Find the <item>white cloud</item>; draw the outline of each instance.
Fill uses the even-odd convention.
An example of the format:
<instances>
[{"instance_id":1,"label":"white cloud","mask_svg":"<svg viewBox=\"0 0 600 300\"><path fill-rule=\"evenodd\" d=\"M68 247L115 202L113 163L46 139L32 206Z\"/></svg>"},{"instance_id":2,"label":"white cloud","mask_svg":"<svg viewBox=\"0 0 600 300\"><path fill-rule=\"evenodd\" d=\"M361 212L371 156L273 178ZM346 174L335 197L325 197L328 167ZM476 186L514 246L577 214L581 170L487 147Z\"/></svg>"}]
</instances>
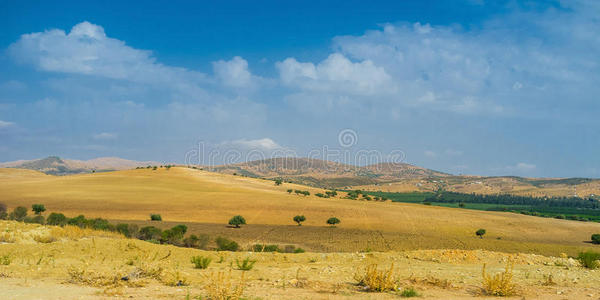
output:
<instances>
[{"instance_id":1,"label":"white cloud","mask_svg":"<svg viewBox=\"0 0 600 300\"><path fill-rule=\"evenodd\" d=\"M333 53L326 59L316 65L309 62L299 62L294 58L288 58L281 62L277 62L276 66L279 71L281 82L288 86L310 91L346 93L368 95L393 92L393 87L391 84L390 77L383 68L375 65L369 59L358 62L353 62L343 55L339 53Z\"/></svg>"},{"instance_id":2,"label":"white cloud","mask_svg":"<svg viewBox=\"0 0 600 300\"><path fill-rule=\"evenodd\" d=\"M216 76L224 85L234 87L248 87L254 84L257 79L251 74L249 70L247 61L240 57L237 56L228 61L220 60L213 63L213 69Z\"/></svg>"},{"instance_id":3,"label":"white cloud","mask_svg":"<svg viewBox=\"0 0 600 300\"><path fill-rule=\"evenodd\" d=\"M104 132L102 133L100 133L93 135L93 138L96 140L110 140L115 139L119 136L118 135L114 133L110 133Z\"/></svg>"},{"instance_id":4,"label":"white cloud","mask_svg":"<svg viewBox=\"0 0 600 300\"><path fill-rule=\"evenodd\" d=\"M531 171L535 169L536 169L536 165L522 162L518 163L517 164L514 168L520 171L525 171L523 172Z\"/></svg>"},{"instance_id":5,"label":"white cloud","mask_svg":"<svg viewBox=\"0 0 600 300\"><path fill-rule=\"evenodd\" d=\"M0 120L0 129L6 128L11 126L15 124L12 122L4 121Z\"/></svg>"},{"instance_id":6,"label":"white cloud","mask_svg":"<svg viewBox=\"0 0 600 300\"><path fill-rule=\"evenodd\" d=\"M445 154L451 156L459 156L463 154L463 151L454 149L446 149Z\"/></svg>"},{"instance_id":7,"label":"white cloud","mask_svg":"<svg viewBox=\"0 0 600 300\"><path fill-rule=\"evenodd\" d=\"M271 151L279 149L283 149L283 147L278 144L270 138L263 138L261 139L250 140L242 139L224 143L221 145L229 145L238 146L250 150L256 149L257 150L262 150Z\"/></svg>"}]
</instances>

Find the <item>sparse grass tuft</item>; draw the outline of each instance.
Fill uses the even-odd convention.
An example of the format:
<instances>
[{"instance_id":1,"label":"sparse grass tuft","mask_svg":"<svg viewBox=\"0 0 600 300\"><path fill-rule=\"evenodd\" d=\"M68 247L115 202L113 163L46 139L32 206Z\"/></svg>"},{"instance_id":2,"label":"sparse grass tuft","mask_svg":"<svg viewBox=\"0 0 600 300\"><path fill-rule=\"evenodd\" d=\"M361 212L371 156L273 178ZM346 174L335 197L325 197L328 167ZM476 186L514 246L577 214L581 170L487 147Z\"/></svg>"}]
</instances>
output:
<instances>
[{"instance_id":1,"label":"sparse grass tuft","mask_svg":"<svg viewBox=\"0 0 600 300\"><path fill-rule=\"evenodd\" d=\"M205 287L207 294L207 299L218 300L226 300L241 299L242 297L245 286L245 272L242 272L239 280L236 285L231 275L231 269L226 275L224 272L212 273L207 278L207 284Z\"/></svg>"},{"instance_id":2,"label":"sparse grass tuft","mask_svg":"<svg viewBox=\"0 0 600 300\"><path fill-rule=\"evenodd\" d=\"M419 295L416 290L412 287L407 287L403 289L400 295L402 297L408 298L412 297L416 297L419 296Z\"/></svg>"},{"instance_id":3,"label":"sparse grass tuft","mask_svg":"<svg viewBox=\"0 0 600 300\"><path fill-rule=\"evenodd\" d=\"M237 258L236 261L236 262L238 269L239 270L247 271L251 270L256 262L256 260L252 260L248 257L246 258L240 262Z\"/></svg>"},{"instance_id":4,"label":"sparse grass tuft","mask_svg":"<svg viewBox=\"0 0 600 300\"><path fill-rule=\"evenodd\" d=\"M587 252L582 252L578 255L578 259L582 266L589 269L595 269L600 268L600 253L592 251L585 251Z\"/></svg>"},{"instance_id":5,"label":"sparse grass tuft","mask_svg":"<svg viewBox=\"0 0 600 300\"><path fill-rule=\"evenodd\" d=\"M393 269L394 265L392 264L388 270L379 271L376 264L366 266L364 273L356 273L353 279L357 280L359 286L364 287L366 291L375 292L398 291L397 280L393 273Z\"/></svg>"},{"instance_id":6,"label":"sparse grass tuft","mask_svg":"<svg viewBox=\"0 0 600 300\"><path fill-rule=\"evenodd\" d=\"M497 296L510 296L515 294L516 290L515 284L512 282L513 278L513 263L509 261L505 267L505 271L492 275L486 273L486 264L483 265L482 273L483 279L483 288L484 292L488 295Z\"/></svg>"},{"instance_id":7,"label":"sparse grass tuft","mask_svg":"<svg viewBox=\"0 0 600 300\"><path fill-rule=\"evenodd\" d=\"M10 265L11 261L12 263L12 257L11 259L10 255L3 255L1 256L0 257L0 265Z\"/></svg>"},{"instance_id":8,"label":"sparse grass tuft","mask_svg":"<svg viewBox=\"0 0 600 300\"><path fill-rule=\"evenodd\" d=\"M57 240L56 239L54 236L53 236L49 234L46 234L42 235L37 235L33 236L33 238L36 242L41 243L51 243Z\"/></svg>"},{"instance_id":9,"label":"sparse grass tuft","mask_svg":"<svg viewBox=\"0 0 600 300\"><path fill-rule=\"evenodd\" d=\"M208 267L212 260L213 259L209 257L199 256L195 256L191 258L191 261L194 265L196 269L205 269Z\"/></svg>"}]
</instances>

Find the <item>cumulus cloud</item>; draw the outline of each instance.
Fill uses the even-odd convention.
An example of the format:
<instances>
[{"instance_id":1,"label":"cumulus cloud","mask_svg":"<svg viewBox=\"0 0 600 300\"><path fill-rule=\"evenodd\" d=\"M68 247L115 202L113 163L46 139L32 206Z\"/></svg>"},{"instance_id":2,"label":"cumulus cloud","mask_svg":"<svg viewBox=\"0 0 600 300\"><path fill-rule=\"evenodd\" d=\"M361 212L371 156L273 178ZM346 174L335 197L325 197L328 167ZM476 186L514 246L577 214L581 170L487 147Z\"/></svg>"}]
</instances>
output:
<instances>
[{"instance_id":1,"label":"cumulus cloud","mask_svg":"<svg viewBox=\"0 0 600 300\"><path fill-rule=\"evenodd\" d=\"M110 140L115 139L119 136L118 135L114 133L102 132L103 133L94 134L93 137L96 140Z\"/></svg>"},{"instance_id":2,"label":"cumulus cloud","mask_svg":"<svg viewBox=\"0 0 600 300\"><path fill-rule=\"evenodd\" d=\"M237 56L228 61L220 60L213 63L213 69L216 76L224 85L232 87L249 87L255 84L257 79L251 74L249 70L247 61L240 57Z\"/></svg>"},{"instance_id":3,"label":"cumulus cloud","mask_svg":"<svg viewBox=\"0 0 600 300\"><path fill-rule=\"evenodd\" d=\"M281 82L288 86L310 91L329 92L347 92L365 95L369 95L381 93L389 93L393 91L393 85L391 85L390 77L382 67L374 65L373 62L367 59L357 62L353 62L342 54L338 53L333 53L326 59L316 65L310 62L299 62L294 58L288 58L281 62L277 62L276 66L279 71Z\"/></svg>"}]
</instances>

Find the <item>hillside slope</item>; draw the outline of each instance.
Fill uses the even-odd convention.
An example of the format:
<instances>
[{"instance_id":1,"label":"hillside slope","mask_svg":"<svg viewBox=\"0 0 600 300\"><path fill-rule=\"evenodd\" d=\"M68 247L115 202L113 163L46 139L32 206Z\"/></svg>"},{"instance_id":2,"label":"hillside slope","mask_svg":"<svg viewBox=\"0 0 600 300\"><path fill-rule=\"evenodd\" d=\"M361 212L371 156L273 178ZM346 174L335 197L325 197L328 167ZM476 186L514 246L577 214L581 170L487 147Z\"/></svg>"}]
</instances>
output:
<instances>
[{"instance_id":1,"label":"hillside slope","mask_svg":"<svg viewBox=\"0 0 600 300\"><path fill-rule=\"evenodd\" d=\"M145 162L128 160L115 157L105 157L93 159L85 161L79 160L62 159L56 156L51 156L46 158L33 160L23 160L11 162L0 163L0 168L16 168L33 170L42 172L46 174L55 175L65 175L85 173L89 173L93 171L99 171L97 172L131 169L137 167L145 167L149 165L160 165L160 163L149 161Z\"/></svg>"},{"instance_id":2,"label":"hillside slope","mask_svg":"<svg viewBox=\"0 0 600 300\"><path fill-rule=\"evenodd\" d=\"M318 198L311 195L323 190L287 183L277 186L271 181L177 167L157 170L145 169L67 176L35 176L17 169L0 169L0 199L12 208L18 205L29 207L36 202L45 204L49 212L56 211L72 216L83 214L89 217L98 217L147 224L149 213L160 213L165 221L151 225L170 226L179 222L186 222L192 231L232 237L246 245L258 242L271 242L297 244L313 250L325 251L396 250L436 248L485 249L515 252L525 252L557 255L562 252L574 254L590 245L586 242L592 233L600 232L600 224L594 223L541 218L501 212L489 212L386 202L369 202L335 198ZM241 230L232 230L224 226L232 215L242 214L250 224ZM287 189L310 189L311 196L305 197L286 193ZM333 216L337 217L343 222L336 228L328 228L324 221ZM298 214L306 215L307 220L302 227L296 226L291 219ZM484 227L489 231L485 239L475 238L474 231Z\"/></svg>"}]
</instances>

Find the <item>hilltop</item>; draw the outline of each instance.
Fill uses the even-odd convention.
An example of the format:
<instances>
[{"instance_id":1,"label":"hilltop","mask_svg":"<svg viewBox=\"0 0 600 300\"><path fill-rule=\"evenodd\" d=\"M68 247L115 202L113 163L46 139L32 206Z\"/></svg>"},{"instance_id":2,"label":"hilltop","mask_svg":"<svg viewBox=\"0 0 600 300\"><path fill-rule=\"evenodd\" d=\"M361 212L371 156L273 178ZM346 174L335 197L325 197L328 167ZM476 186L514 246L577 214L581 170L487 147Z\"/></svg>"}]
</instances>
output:
<instances>
[{"instance_id":1,"label":"hilltop","mask_svg":"<svg viewBox=\"0 0 600 300\"><path fill-rule=\"evenodd\" d=\"M64 175L85 173L89 173L93 171L100 172L122 170L151 165L160 165L160 163L149 161L145 162L129 160L116 157L104 157L88 160L80 160L62 159L56 156L51 156L43 159L27 160L22 160L10 162L0 163L0 168L16 168L34 170L42 172L46 174L55 175Z\"/></svg>"}]
</instances>

